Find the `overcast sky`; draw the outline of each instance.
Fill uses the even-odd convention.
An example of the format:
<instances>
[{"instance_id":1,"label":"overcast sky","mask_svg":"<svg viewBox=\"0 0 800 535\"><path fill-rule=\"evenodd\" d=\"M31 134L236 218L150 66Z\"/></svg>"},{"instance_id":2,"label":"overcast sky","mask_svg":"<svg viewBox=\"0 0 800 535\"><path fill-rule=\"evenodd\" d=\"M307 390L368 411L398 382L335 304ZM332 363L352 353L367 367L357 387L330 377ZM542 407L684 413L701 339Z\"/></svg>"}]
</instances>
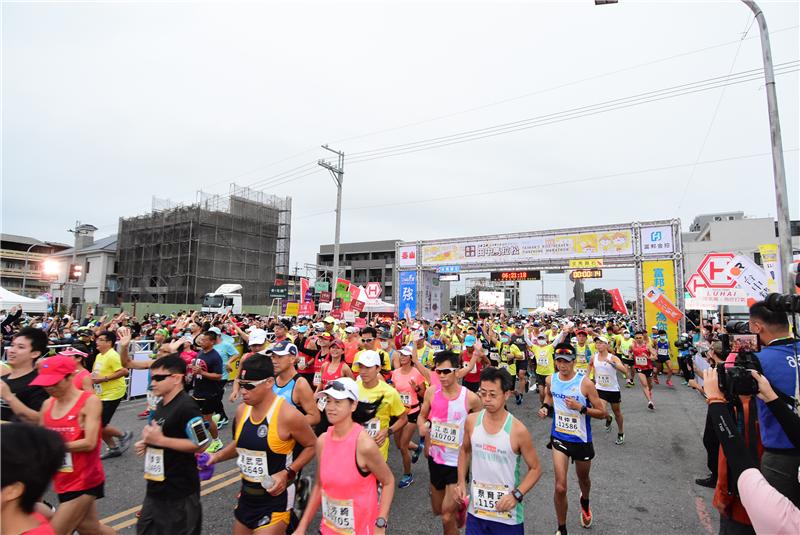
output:
<instances>
[{"instance_id":1,"label":"overcast sky","mask_svg":"<svg viewBox=\"0 0 800 535\"><path fill-rule=\"evenodd\" d=\"M187 203L198 190L226 194L231 181L294 198L291 263L312 262L320 244L334 241L335 185L326 171L311 164L328 153L318 147L325 142L351 156L345 161L342 242L399 238L411 240L537 230L680 217L685 229L696 214L742 209L750 216L775 216L775 207L766 101L762 79L545 125L465 143L360 162L355 153L518 121L762 67L760 45L751 12L739 1L697 2L621 0L619 5L597 6L590 0L564 2L294 2L259 4L203 3L2 3L2 230L71 244L69 229L77 219L100 227L98 237L116 232L117 218L148 212L153 196ZM798 219L798 73L777 77L791 215ZM770 27L775 65L798 60L798 2L761 2ZM281 181L267 178L300 167Z\"/></svg>"}]
</instances>

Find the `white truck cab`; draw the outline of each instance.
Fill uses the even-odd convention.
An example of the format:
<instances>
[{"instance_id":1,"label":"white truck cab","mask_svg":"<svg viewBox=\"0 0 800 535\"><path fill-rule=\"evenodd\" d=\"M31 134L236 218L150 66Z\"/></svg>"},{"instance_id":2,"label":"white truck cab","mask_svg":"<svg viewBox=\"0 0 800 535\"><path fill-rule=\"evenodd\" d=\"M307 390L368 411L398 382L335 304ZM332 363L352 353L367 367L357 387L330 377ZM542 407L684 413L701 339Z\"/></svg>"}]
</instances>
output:
<instances>
[{"instance_id":1,"label":"white truck cab","mask_svg":"<svg viewBox=\"0 0 800 535\"><path fill-rule=\"evenodd\" d=\"M238 314L242 314L242 296L239 292L243 287L239 284L223 284L217 288L215 292L205 294L202 304L201 312L207 312L223 314L227 313Z\"/></svg>"}]
</instances>

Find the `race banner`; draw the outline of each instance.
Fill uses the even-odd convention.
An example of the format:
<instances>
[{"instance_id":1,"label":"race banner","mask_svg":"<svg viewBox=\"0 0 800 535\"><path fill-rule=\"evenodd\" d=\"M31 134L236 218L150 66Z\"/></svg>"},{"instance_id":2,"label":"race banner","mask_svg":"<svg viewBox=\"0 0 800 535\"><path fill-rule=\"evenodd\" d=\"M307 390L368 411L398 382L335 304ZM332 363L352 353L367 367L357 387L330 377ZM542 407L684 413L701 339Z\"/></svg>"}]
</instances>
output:
<instances>
[{"instance_id":1,"label":"race banner","mask_svg":"<svg viewBox=\"0 0 800 535\"><path fill-rule=\"evenodd\" d=\"M742 255L736 255L725 267L724 274L736 281L736 286L746 292L747 298L746 303L741 306L750 306L757 301L763 300L769 294L769 278L766 272L752 260L748 256Z\"/></svg>"},{"instance_id":2,"label":"race banner","mask_svg":"<svg viewBox=\"0 0 800 535\"><path fill-rule=\"evenodd\" d=\"M359 299L360 294L361 290L358 286L354 285L351 284L348 291L349 291L350 297L349 302L353 302Z\"/></svg>"},{"instance_id":3,"label":"race banner","mask_svg":"<svg viewBox=\"0 0 800 535\"><path fill-rule=\"evenodd\" d=\"M663 313L670 322L677 323L683 317L683 313L667 298L662 290L654 286L650 286L644 293L645 298Z\"/></svg>"},{"instance_id":4,"label":"race banner","mask_svg":"<svg viewBox=\"0 0 800 535\"><path fill-rule=\"evenodd\" d=\"M335 297L339 298L346 302L350 301L351 297L349 289L350 287L350 281L343 279L337 279L335 291Z\"/></svg>"},{"instance_id":5,"label":"race banner","mask_svg":"<svg viewBox=\"0 0 800 535\"><path fill-rule=\"evenodd\" d=\"M408 316L412 318L416 317L417 299L417 275L416 271L399 271L399 293L398 306L399 314L402 318Z\"/></svg>"},{"instance_id":6,"label":"race banner","mask_svg":"<svg viewBox=\"0 0 800 535\"><path fill-rule=\"evenodd\" d=\"M712 310L721 306L737 306L746 307L748 302L748 294L744 289L740 288L725 289L723 288L698 288L696 297L693 303L694 306L710 307Z\"/></svg>"},{"instance_id":7,"label":"race banner","mask_svg":"<svg viewBox=\"0 0 800 535\"><path fill-rule=\"evenodd\" d=\"M675 276L675 267L672 260L649 260L642 262L642 288L654 287L660 289L670 304L676 303L678 299ZM645 297L643 301L645 325L648 329L653 326L666 331L668 336L669 340L677 340L679 335L679 324L669 320L668 316L651 301ZM673 369L677 369L677 355L671 360Z\"/></svg>"},{"instance_id":8,"label":"race banner","mask_svg":"<svg viewBox=\"0 0 800 535\"><path fill-rule=\"evenodd\" d=\"M301 316L313 316L315 312L315 305L313 301L306 301L300 305L298 313Z\"/></svg>"},{"instance_id":9,"label":"race banner","mask_svg":"<svg viewBox=\"0 0 800 535\"><path fill-rule=\"evenodd\" d=\"M301 304L305 302L307 298L307 293L309 289L309 279L305 278L300 278L300 302Z\"/></svg>"},{"instance_id":10,"label":"race banner","mask_svg":"<svg viewBox=\"0 0 800 535\"><path fill-rule=\"evenodd\" d=\"M364 312L363 311L365 306L365 302L360 300L354 300L350 302L351 309L358 313Z\"/></svg>"},{"instance_id":11,"label":"race banner","mask_svg":"<svg viewBox=\"0 0 800 535\"><path fill-rule=\"evenodd\" d=\"M609 292L612 298L612 303L614 310L622 314L626 315L629 313L627 307L623 298L621 292L617 287L613 289L609 290Z\"/></svg>"},{"instance_id":12,"label":"race banner","mask_svg":"<svg viewBox=\"0 0 800 535\"><path fill-rule=\"evenodd\" d=\"M782 285L781 266L779 258L779 250L777 244L763 244L758 246L761 257L761 263L768 277L768 283L769 291L778 293L782 292Z\"/></svg>"}]
</instances>

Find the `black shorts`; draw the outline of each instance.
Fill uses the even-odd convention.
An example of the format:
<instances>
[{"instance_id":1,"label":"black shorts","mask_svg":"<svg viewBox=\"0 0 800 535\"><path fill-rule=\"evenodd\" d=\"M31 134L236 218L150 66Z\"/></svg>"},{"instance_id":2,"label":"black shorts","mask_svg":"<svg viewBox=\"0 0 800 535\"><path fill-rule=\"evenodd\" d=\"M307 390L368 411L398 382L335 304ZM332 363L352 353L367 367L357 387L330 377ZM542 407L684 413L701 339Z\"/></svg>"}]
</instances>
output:
<instances>
[{"instance_id":1,"label":"black shorts","mask_svg":"<svg viewBox=\"0 0 800 535\"><path fill-rule=\"evenodd\" d=\"M662 364L668 362L669 362L671 357L668 355L657 355L657 361Z\"/></svg>"},{"instance_id":2,"label":"black shorts","mask_svg":"<svg viewBox=\"0 0 800 535\"><path fill-rule=\"evenodd\" d=\"M546 380L548 376L549 375L543 375L536 373L536 384L540 386L542 386L546 385Z\"/></svg>"},{"instance_id":3,"label":"black shorts","mask_svg":"<svg viewBox=\"0 0 800 535\"><path fill-rule=\"evenodd\" d=\"M219 395L208 396L204 398L193 397L197 403L200 409L201 415L207 415L214 414L218 409L219 405L221 402L221 394L217 394Z\"/></svg>"},{"instance_id":4,"label":"black shorts","mask_svg":"<svg viewBox=\"0 0 800 535\"><path fill-rule=\"evenodd\" d=\"M653 370L651 369L635 369L636 374L637 373L642 374L646 377L651 377L652 375Z\"/></svg>"},{"instance_id":5,"label":"black shorts","mask_svg":"<svg viewBox=\"0 0 800 535\"><path fill-rule=\"evenodd\" d=\"M551 440L547 447L549 449L554 449L568 456L573 462L578 461L589 461L593 459L595 454L592 442L582 443L584 442L573 442L560 440L551 436Z\"/></svg>"},{"instance_id":6,"label":"black shorts","mask_svg":"<svg viewBox=\"0 0 800 535\"><path fill-rule=\"evenodd\" d=\"M244 489L240 492L234 512L235 519L248 528L254 530L263 527L277 524L282 521L288 526L291 516L291 512L287 510L287 497L286 493L274 497L266 493L262 495L253 495L246 493Z\"/></svg>"},{"instance_id":7,"label":"black shorts","mask_svg":"<svg viewBox=\"0 0 800 535\"><path fill-rule=\"evenodd\" d=\"M621 395L620 391L608 391L597 389L598 396L605 401L610 403L617 404L621 402Z\"/></svg>"},{"instance_id":8,"label":"black shorts","mask_svg":"<svg viewBox=\"0 0 800 535\"><path fill-rule=\"evenodd\" d=\"M620 357L621 362L627 366L632 366L634 365L634 361L632 358Z\"/></svg>"},{"instance_id":9,"label":"black shorts","mask_svg":"<svg viewBox=\"0 0 800 535\"><path fill-rule=\"evenodd\" d=\"M457 467L453 467L436 463L429 455L428 457L428 463L430 478L430 482L433 487L438 490L444 490L447 485L456 484L458 481Z\"/></svg>"},{"instance_id":10,"label":"black shorts","mask_svg":"<svg viewBox=\"0 0 800 535\"><path fill-rule=\"evenodd\" d=\"M122 398L115 400L102 400L102 406L101 427L107 427L110 423L112 418L120 403Z\"/></svg>"},{"instance_id":11,"label":"black shorts","mask_svg":"<svg viewBox=\"0 0 800 535\"><path fill-rule=\"evenodd\" d=\"M418 420L419 412L421 411L416 411L415 413L411 414L407 414L407 416L408 422L412 424L416 424Z\"/></svg>"},{"instance_id":12,"label":"black shorts","mask_svg":"<svg viewBox=\"0 0 800 535\"><path fill-rule=\"evenodd\" d=\"M478 389L479 389L480 383L479 381L475 382L468 381L464 380L462 380L462 385L471 391L477 393Z\"/></svg>"},{"instance_id":13,"label":"black shorts","mask_svg":"<svg viewBox=\"0 0 800 535\"><path fill-rule=\"evenodd\" d=\"M166 533L172 535L200 535L202 522L202 511L199 493L176 499L155 498L146 496L143 503L140 517L136 524L136 535L160 535Z\"/></svg>"},{"instance_id":14,"label":"black shorts","mask_svg":"<svg viewBox=\"0 0 800 535\"><path fill-rule=\"evenodd\" d=\"M60 503L64 503L75 499L83 495L88 495L93 496L97 499L100 499L104 497L104 483L102 483L95 487L83 490L75 491L70 491L63 493L57 495Z\"/></svg>"},{"instance_id":15,"label":"black shorts","mask_svg":"<svg viewBox=\"0 0 800 535\"><path fill-rule=\"evenodd\" d=\"M522 359L518 360L515 360L517 375L519 375L519 372L522 371L528 374L528 371L529 363L527 359Z\"/></svg>"}]
</instances>

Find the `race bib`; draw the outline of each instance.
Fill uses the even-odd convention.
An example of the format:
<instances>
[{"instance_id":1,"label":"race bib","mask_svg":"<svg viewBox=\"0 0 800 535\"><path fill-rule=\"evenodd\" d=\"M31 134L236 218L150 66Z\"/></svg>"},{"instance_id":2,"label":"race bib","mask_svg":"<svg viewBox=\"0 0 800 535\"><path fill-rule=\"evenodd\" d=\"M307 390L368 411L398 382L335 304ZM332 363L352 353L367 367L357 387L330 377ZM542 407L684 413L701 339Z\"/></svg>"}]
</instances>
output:
<instances>
[{"instance_id":1,"label":"race bib","mask_svg":"<svg viewBox=\"0 0 800 535\"><path fill-rule=\"evenodd\" d=\"M597 384L597 385L605 387L611 387L612 379L611 381L611 376L606 374L599 374L595 376L595 377Z\"/></svg>"},{"instance_id":2,"label":"race bib","mask_svg":"<svg viewBox=\"0 0 800 535\"><path fill-rule=\"evenodd\" d=\"M306 360L305 356L298 356L297 367L300 370L304 370L306 367Z\"/></svg>"},{"instance_id":3,"label":"race bib","mask_svg":"<svg viewBox=\"0 0 800 535\"><path fill-rule=\"evenodd\" d=\"M660 348L657 350L657 354L660 356L667 356L668 354L668 348Z\"/></svg>"},{"instance_id":4,"label":"race bib","mask_svg":"<svg viewBox=\"0 0 800 535\"><path fill-rule=\"evenodd\" d=\"M151 447L147 447L146 450L145 457L144 478L153 481L164 481L165 477L164 470L164 453L163 449Z\"/></svg>"},{"instance_id":5,"label":"race bib","mask_svg":"<svg viewBox=\"0 0 800 535\"><path fill-rule=\"evenodd\" d=\"M238 457L237 464L244 480L254 483L261 483L265 475L267 475L267 465L266 452L250 450L243 448L237 448Z\"/></svg>"},{"instance_id":6,"label":"race bib","mask_svg":"<svg viewBox=\"0 0 800 535\"><path fill-rule=\"evenodd\" d=\"M506 495L510 493L512 489L505 485L495 485L474 481L472 482L472 501L475 514L479 516L495 518L500 518L510 520L512 517L511 511L503 512L496 511L497 503Z\"/></svg>"},{"instance_id":7,"label":"race bib","mask_svg":"<svg viewBox=\"0 0 800 535\"><path fill-rule=\"evenodd\" d=\"M376 437L380 429L380 421L378 418L374 418L365 423L365 429L372 438Z\"/></svg>"},{"instance_id":8,"label":"race bib","mask_svg":"<svg viewBox=\"0 0 800 535\"><path fill-rule=\"evenodd\" d=\"M323 396L317 400L317 406L319 411L322 412L324 411L327 404L327 396Z\"/></svg>"},{"instance_id":9,"label":"race bib","mask_svg":"<svg viewBox=\"0 0 800 535\"><path fill-rule=\"evenodd\" d=\"M647 361L648 359L644 356L636 356L634 359L635 364L638 366L645 366L647 365Z\"/></svg>"},{"instance_id":10,"label":"race bib","mask_svg":"<svg viewBox=\"0 0 800 535\"><path fill-rule=\"evenodd\" d=\"M500 362L498 366L500 369L504 369L508 370L509 366L510 365L506 362Z\"/></svg>"},{"instance_id":11,"label":"race bib","mask_svg":"<svg viewBox=\"0 0 800 535\"><path fill-rule=\"evenodd\" d=\"M572 435L577 435L580 429L579 417L562 411L555 411L555 430L560 433Z\"/></svg>"},{"instance_id":12,"label":"race bib","mask_svg":"<svg viewBox=\"0 0 800 535\"><path fill-rule=\"evenodd\" d=\"M95 383L93 386L95 394L99 396L102 394L102 387L100 383Z\"/></svg>"},{"instance_id":13,"label":"race bib","mask_svg":"<svg viewBox=\"0 0 800 535\"><path fill-rule=\"evenodd\" d=\"M355 531L354 509L353 500L343 499L335 499L329 498L323 491L322 496L322 507L323 523L338 534L354 535Z\"/></svg>"},{"instance_id":14,"label":"race bib","mask_svg":"<svg viewBox=\"0 0 800 535\"><path fill-rule=\"evenodd\" d=\"M59 468L59 472L65 473L69 473L73 472L73 462L71 452L66 452L63 461L62 466Z\"/></svg>"},{"instance_id":15,"label":"race bib","mask_svg":"<svg viewBox=\"0 0 800 535\"><path fill-rule=\"evenodd\" d=\"M546 355L539 355L537 358L537 365L541 367L548 367L549 363L548 355L544 354Z\"/></svg>"},{"instance_id":16,"label":"race bib","mask_svg":"<svg viewBox=\"0 0 800 535\"><path fill-rule=\"evenodd\" d=\"M400 398L404 406L410 406L411 404L411 394L406 392L399 392Z\"/></svg>"},{"instance_id":17,"label":"race bib","mask_svg":"<svg viewBox=\"0 0 800 535\"><path fill-rule=\"evenodd\" d=\"M432 420L430 432L431 444L442 446L447 448L456 449L460 447L458 436L459 427L458 424L443 422L433 422Z\"/></svg>"},{"instance_id":18,"label":"race bib","mask_svg":"<svg viewBox=\"0 0 800 535\"><path fill-rule=\"evenodd\" d=\"M157 407L158 402L161 401L161 396L157 396L153 394L149 389L146 393L147 401L147 410L151 412L155 411Z\"/></svg>"},{"instance_id":19,"label":"race bib","mask_svg":"<svg viewBox=\"0 0 800 535\"><path fill-rule=\"evenodd\" d=\"M316 386L320 384L321 382L321 371L318 371L314 373L313 380L313 385Z\"/></svg>"}]
</instances>

